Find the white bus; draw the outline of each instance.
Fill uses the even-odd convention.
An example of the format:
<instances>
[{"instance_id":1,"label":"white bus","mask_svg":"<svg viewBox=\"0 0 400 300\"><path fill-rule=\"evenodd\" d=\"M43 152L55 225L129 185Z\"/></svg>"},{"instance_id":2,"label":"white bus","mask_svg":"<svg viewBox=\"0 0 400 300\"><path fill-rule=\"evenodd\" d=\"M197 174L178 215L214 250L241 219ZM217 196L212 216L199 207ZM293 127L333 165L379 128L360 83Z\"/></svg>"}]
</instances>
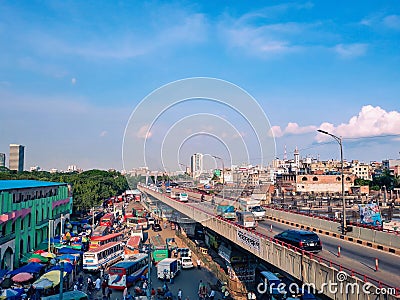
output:
<instances>
[{"instance_id":1,"label":"white bus","mask_svg":"<svg viewBox=\"0 0 400 300\"><path fill-rule=\"evenodd\" d=\"M105 268L109 266L122 259L124 247L121 241L111 242L96 248L88 251L83 254L83 270L90 271L95 271L100 270L102 266Z\"/></svg>"},{"instance_id":2,"label":"white bus","mask_svg":"<svg viewBox=\"0 0 400 300\"><path fill-rule=\"evenodd\" d=\"M238 224L246 228L256 228L257 226L257 222L256 222L254 214L251 212L242 211L238 211L236 212L237 216L237 224Z\"/></svg>"}]
</instances>

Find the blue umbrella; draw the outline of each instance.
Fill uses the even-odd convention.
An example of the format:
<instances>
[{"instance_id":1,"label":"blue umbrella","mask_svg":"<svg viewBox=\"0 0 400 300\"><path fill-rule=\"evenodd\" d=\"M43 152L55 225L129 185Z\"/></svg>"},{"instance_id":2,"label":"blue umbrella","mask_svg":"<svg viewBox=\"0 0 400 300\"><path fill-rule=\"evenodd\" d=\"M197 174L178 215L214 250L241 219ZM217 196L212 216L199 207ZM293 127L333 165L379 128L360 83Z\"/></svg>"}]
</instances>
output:
<instances>
[{"instance_id":1,"label":"blue umbrella","mask_svg":"<svg viewBox=\"0 0 400 300\"><path fill-rule=\"evenodd\" d=\"M77 257L73 255L67 254L63 254L63 255L56 257L60 260L68 260L73 261L78 260L78 257Z\"/></svg>"}]
</instances>

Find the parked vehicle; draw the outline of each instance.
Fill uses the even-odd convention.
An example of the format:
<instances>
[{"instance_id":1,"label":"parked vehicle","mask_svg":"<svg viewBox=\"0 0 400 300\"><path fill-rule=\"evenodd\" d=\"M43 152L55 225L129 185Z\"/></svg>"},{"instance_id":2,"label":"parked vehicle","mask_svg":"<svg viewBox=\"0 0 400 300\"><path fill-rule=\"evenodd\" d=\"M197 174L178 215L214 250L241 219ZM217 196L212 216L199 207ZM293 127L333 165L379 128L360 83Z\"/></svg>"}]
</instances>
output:
<instances>
[{"instance_id":1,"label":"parked vehicle","mask_svg":"<svg viewBox=\"0 0 400 300\"><path fill-rule=\"evenodd\" d=\"M261 280L260 284L262 284L257 292L261 293L260 298L261 299L285 299L286 297L286 292L284 288L283 287L282 282L274 273L267 271L262 271L260 274Z\"/></svg>"},{"instance_id":2,"label":"parked vehicle","mask_svg":"<svg viewBox=\"0 0 400 300\"><path fill-rule=\"evenodd\" d=\"M116 242L111 242L88 251L83 254L83 270L90 271L97 271L101 269L111 265L120 260L121 260L123 252L123 246L121 241Z\"/></svg>"},{"instance_id":3,"label":"parked vehicle","mask_svg":"<svg viewBox=\"0 0 400 300\"><path fill-rule=\"evenodd\" d=\"M178 260L179 259L173 258L166 258L157 263L157 277L160 279L168 279L176 277L179 271Z\"/></svg>"},{"instance_id":4,"label":"parked vehicle","mask_svg":"<svg viewBox=\"0 0 400 300\"><path fill-rule=\"evenodd\" d=\"M194 267L193 263L192 258L188 256L189 257L181 257L180 261L181 263L181 267L182 269L186 269L193 268Z\"/></svg>"},{"instance_id":5,"label":"parked vehicle","mask_svg":"<svg viewBox=\"0 0 400 300\"><path fill-rule=\"evenodd\" d=\"M149 226L156 224L155 223L155 219L152 217L151 217L147 218L148 227Z\"/></svg>"},{"instance_id":6,"label":"parked vehicle","mask_svg":"<svg viewBox=\"0 0 400 300\"><path fill-rule=\"evenodd\" d=\"M286 230L275 236L276 239L294 246L306 251L314 252L318 252L322 250L322 244L319 237L316 233L310 231L302 230Z\"/></svg>"}]
</instances>

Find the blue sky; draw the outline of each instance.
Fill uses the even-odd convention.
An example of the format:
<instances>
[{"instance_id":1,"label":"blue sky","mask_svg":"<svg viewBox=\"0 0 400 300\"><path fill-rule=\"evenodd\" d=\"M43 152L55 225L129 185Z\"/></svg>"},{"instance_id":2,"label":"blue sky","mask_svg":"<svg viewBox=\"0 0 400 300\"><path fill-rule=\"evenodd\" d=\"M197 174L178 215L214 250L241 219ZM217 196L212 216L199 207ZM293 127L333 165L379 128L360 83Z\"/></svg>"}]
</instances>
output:
<instances>
[{"instance_id":1,"label":"blue sky","mask_svg":"<svg viewBox=\"0 0 400 300\"><path fill-rule=\"evenodd\" d=\"M264 111L275 135L276 155L282 159L285 144L289 158L297 145L301 156L318 156L322 159L339 159L338 145L328 137L316 134L316 129L321 128L344 138L344 158L368 161L400 157L400 3L396 1L296 1L289 2L209 1L140 2L130 1L1 1L0 6L0 95L1 103L0 132L0 151L8 154L10 142L26 145L26 169L36 164L46 169L55 168L64 169L72 163L84 168L122 169L122 145L125 128L131 114L140 101L159 87L177 80L193 77L209 77L222 79L241 87L254 97ZM177 159L188 165L190 153L207 151L229 159L227 152L210 142L210 149L203 149L208 137L184 144L185 152ZM204 102L196 109L183 106L173 116L178 119L197 112L229 116L229 112ZM161 118L157 126L171 126ZM253 142L248 142L248 148L255 147Z\"/></svg>"}]
</instances>

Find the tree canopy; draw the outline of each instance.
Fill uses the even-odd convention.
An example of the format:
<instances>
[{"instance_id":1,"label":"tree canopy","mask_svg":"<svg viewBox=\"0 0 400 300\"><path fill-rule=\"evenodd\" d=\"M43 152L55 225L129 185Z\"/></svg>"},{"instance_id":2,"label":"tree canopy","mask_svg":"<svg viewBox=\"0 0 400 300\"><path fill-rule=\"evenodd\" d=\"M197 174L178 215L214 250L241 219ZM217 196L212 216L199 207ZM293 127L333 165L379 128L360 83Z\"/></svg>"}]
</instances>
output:
<instances>
[{"instance_id":1,"label":"tree canopy","mask_svg":"<svg viewBox=\"0 0 400 300\"><path fill-rule=\"evenodd\" d=\"M130 188L129 187L127 180L121 173L114 171L90 170L80 173L75 172L69 173L50 173L45 171L19 172L6 170L0 173L0 180L24 180L24 179L48 181L55 182L61 182L71 184L73 193L73 203L74 209L87 209L91 207L100 205L104 199L121 194ZM130 186L135 187L140 178L138 177L130 177L129 180Z\"/></svg>"}]
</instances>

